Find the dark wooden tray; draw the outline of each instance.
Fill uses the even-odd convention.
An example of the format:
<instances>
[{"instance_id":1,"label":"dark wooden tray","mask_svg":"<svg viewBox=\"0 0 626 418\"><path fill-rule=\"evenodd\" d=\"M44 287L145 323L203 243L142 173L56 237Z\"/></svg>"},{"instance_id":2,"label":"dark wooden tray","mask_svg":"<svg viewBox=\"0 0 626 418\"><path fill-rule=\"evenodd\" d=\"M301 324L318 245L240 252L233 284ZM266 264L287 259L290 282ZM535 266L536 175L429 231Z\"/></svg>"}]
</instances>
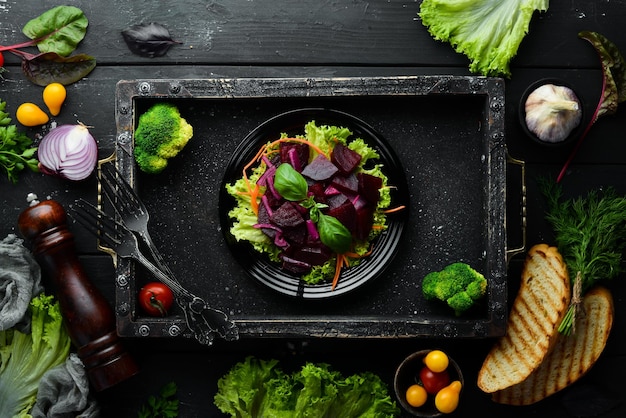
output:
<instances>
[{"instance_id":1,"label":"dark wooden tray","mask_svg":"<svg viewBox=\"0 0 626 418\"><path fill-rule=\"evenodd\" d=\"M469 76L410 76L406 77L247 79L146 80L119 81L116 93L117 138L116 157L119 169L140 194L151 214L150 229L154 239L177 276L186 287L226 313L236 322L242 337L317 337L394 338L413 337L480 338L504 334L507 309L506 153L504 129L504 80ZM219 210L219 195L224 172L234 150L248 133L270 118L290 110L310 107L335 109L356 116L376 129L396 152L405 171L409 194L410 212L396 257L382 276L352 292L329 300L304 300L281 295L251 280L224 240ZM194 138L161 175L147 175L136 170L132 157L133 133L138 115L158 101L173 101L194 129ZM189 335L182 313L176 311L167 318L148 318L136 309L136 291L149 279L144 270L128 260L116 259L116 308L119 333L123 336L163 337ZM481 305L461 318L443 304L423 301L420 285L423 276L454 261L465 261L482 272L489 279L488 296Z\"/></svg>"}]
</instances>

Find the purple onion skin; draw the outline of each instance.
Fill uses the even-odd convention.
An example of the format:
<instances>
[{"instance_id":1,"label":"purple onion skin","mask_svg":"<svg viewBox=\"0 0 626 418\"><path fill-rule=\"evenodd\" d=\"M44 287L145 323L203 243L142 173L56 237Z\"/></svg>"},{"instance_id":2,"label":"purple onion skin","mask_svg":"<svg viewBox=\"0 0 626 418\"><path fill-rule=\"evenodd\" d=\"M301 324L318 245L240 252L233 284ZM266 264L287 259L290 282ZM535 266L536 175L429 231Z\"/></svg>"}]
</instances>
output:
<instances>
[{"instance_id":1,"label":"purple onion skin","mask_svg":"<svg viewBox=\"0 0 626 418\"><path fill-rule=\"evenodd\" d=\"M81 181L89 178L96 168L98 156L98 148L95 140L85 125L80 124L76 125L61 125L54 128L43 138L38 148L39 169L45 174L55 176L72 181Z\"/></svg>"}]
</instances>

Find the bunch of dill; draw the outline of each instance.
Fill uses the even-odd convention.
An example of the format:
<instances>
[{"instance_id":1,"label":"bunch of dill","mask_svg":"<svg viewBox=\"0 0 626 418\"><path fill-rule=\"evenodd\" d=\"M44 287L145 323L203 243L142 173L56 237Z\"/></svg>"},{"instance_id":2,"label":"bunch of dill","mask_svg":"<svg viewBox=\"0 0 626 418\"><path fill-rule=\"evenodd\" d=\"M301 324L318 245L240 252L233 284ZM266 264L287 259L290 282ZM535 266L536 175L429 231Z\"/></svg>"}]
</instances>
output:
<instances>
[{"instance_id":1,"label":"bunch of dill","mask_svg":"<svg viewBox=\"0 0 626 418\"><path fill-rule=\"evenodd\" d=\"M621 262L623 253L626 248L626 197L618 195L614 189L609 187L602 190L591 190L586 196L569 199L564 199L562 187L558 183L545 179L540 179L539 184L548 206L546 218L554 229L556 244L566 263L573 290L572 299L567 312L559 327L561 333L568 335L575 331L576 312L579 308L583 295L598 281L617 277L623 270Z\"/></svg>"}]
</instances>

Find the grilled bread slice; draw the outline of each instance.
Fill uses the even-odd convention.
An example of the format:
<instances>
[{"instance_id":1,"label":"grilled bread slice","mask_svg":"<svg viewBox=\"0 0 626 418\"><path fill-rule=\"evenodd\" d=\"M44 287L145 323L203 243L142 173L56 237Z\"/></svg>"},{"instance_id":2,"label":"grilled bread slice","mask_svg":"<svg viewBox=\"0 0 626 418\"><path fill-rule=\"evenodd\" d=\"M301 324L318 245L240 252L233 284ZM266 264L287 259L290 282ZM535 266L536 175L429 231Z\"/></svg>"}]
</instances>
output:
<instances>
[{"instance_id":1,"label":"grilled bread slice","mask_svg":"<svg viewBox=\"0 0 626 418\"><path fill-rule=\"evenodd\" d=\"M598 286L588 291L583 298L582 310L577 316L575 334L568 336L559 334L554 347L536 370L522 382L518 384L497 392L492 395L493 400L499 403L514 405L527 405L535 403L563 389L576 381L586 373L596 362L606 345L613 322L614 314L613 299L609 290Z\"/></svg>"},{"instance_id":2,"label":"grilled bread slice","mask_svg":"<svg viewBox=\"0 0 626 418\"><path fill-rule=\"evenodd\" d=\"M558 332L557 328L565 313L571 297L569 277L565 263L557 248L542 243L532 247L527 253L521 277L521 284L508 317L506 334L498 340L487 355L479 372L477 384L480 389L487 393L492 393L522 382L536 369L554 344Z\"/></svg>"}]
</instances>

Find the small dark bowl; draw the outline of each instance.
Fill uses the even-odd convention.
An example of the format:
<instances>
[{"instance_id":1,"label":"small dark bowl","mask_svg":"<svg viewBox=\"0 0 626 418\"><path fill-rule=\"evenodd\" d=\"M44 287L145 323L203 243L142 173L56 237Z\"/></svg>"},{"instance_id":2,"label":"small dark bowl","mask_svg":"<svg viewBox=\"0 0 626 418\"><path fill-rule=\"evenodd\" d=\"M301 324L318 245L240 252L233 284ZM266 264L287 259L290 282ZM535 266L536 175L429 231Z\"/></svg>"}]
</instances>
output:
<instances>
[{"instance_id":1,"label":"small dark bowl","mask_svg":"<svg viewBox=\"0 0 626 418\"><path fill-rule=\"evenodd\" d=\"M546 78L538 80L530 85L525 91L522 96L519 105L519 117L521 126L526 135L535 142L542 145L550 147L559 147L570 143L580 137L584 128L585 116L585 107L582 99L571 85L563 80L550 78ZM567 87L575 92L582 112L580 122L577 127L574 128L566 138L560 141L551 142L540 139L536 134L530 131L526 123L526 117L525 104L530 94L538 88L546 84L550 84Z\"/></svg>"},{"instance_id":2,"label":"small dark bowl","mask_svg":"<svg viewBox=\"0 0 626 418\"><path fill-rule=\"evenodd\" d=\"M428 399L426 403L420 407L413 407L407 403L405 397L407 389L412 385L418 383L420 370L424 367L423 359L431 350L427 349L418 351L406 357L396 370L394 381L394 389L398 402L404 410L413 416L420 417L437 417L445 415L436 409L434 402L435 395L428 395ZM460 367L453 359L449 357L449 361L448 372L450 376L450 382L459 380L464 388L464 379ZM461 396L463 389L461 389Z\"/></svg>"}]
</instances>

